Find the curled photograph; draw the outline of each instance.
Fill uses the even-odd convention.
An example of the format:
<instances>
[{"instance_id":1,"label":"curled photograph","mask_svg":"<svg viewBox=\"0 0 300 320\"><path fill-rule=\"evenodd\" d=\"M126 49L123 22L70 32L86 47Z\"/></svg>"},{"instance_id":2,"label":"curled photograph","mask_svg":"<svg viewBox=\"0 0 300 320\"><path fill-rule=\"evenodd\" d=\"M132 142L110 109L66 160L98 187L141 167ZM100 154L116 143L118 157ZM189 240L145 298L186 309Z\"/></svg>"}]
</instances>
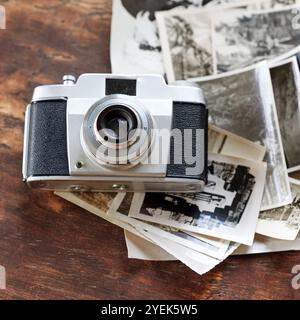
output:
<instances>
[{"instance_id":1,"label":"curled photograph","mask_svg":"<svg viewBox=\"0 0 300 320\"><path fill-rule=\"evenodd\" d=\"M137 232L141 233L140 230L153 233L153 234L167 239L191 249L222 261L224 258L228 249L230 242L219 238L215 238L201 235L176 228L158 224L150 223L145 223L144 221L140 221L130 216L130 212L135 210L135 202L133 201L134 193L119 193L114 199L109 210L108 214L111 218L122 221L132 226Z\"/></svg>"},{"instance_id":2,"label":"curled photograph","mask_svg":"<svg viewBox=\"0 0 300 320\"><path fill-rule=\"evenodd\" d=\"M293 199L292 203L282 207L260 212L260 217L257 228L257 233L270 237L279 239L290 240L295 240L299 232L300 228L300 186L291 183L291 188Z\"/></svg>"},{"instance_id":3,"label":"curled photograph","mask_svg":"<svg viewBox=\"0 0 300 320\"><path fill-rule=\"evenodd\" d=\"M299 143L300 139L300 74L296 56L279 63L270 69L271 76L274 93L279 124L283 145L287 166L289 172L295 171L300 169L300 147Z\"/></svg>"},{"instance_id":4,"label":"curled photograph","mask_svg":"<svg viewBox=\"0 0 300 320\"><path fill-rule=\"evenodd\" d=\"M220 1L220 3L209 2L205 7L156 12L157 23L161 45L164 65L168 81L181 80L196 77L202 77L242 69L264 60L274 60L279 61L290 57L299 51L300 27L300 4L299 0L289 1Z\"/></svg>"},{"instance_id":5,"label":"curled photograph","mask_svg":"<svg viewBox=\"0 0 300 320\"><path fill-rule=\"evenodd\" d=\"M131 210L129 216L146 221L164 225L215 237L246 244L252 243L256 227L256 220L259 214L260 206L254 201L263 190L266 171L266 167L262 164L221 155L210 155L208 165L208 182L203 192L193 194L137 193L134 198Z\"/></svg>"},{"instance_id":6,"label":"curled photograph","mask_svg":"<svg viewBox=\"0 0 300 320\"><path fill-rule=\"evenodd\" d=\"M266 147L266 154L264 159L267 163L267 173L266 184L261 209L265 210L289 204L292 200L281 136L277 115L271 79L269 69L267 64L263 62L254 66L233 73L216 76L206 79L193 79L203 88L209 107L209 121L218 127L232 132L254 142L258 141Z\"/></svg>"},{"instance_id":7,"label":"curled photograph","mask_svg":"<svg viewBox=\"0 0 300 320\"><path fill-rule=\"evenodd\" d=\"M161 44L155 19L155 11L169 10L177 8L186 8L197 7L208 2L200 0L153 0L149 1L145 0L113 0L112 30L111 35L111 61L113 73L155 73L164 74L164 68L161 53Z\"/></svg>"}]
</instances>

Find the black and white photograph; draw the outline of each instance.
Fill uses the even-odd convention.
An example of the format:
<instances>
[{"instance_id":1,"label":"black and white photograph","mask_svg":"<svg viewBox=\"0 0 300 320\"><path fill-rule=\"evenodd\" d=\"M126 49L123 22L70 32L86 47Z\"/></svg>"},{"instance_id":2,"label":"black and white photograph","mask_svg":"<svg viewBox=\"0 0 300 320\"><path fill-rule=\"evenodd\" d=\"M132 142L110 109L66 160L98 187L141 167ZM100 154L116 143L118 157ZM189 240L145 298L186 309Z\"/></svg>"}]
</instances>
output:
<instances>
[{"instance_id":1,"label":"black and white photograph","mask_svg":"<svg viewBox=\"0 0 300 320\"><path fill-rule=\"evenodd\" d=\"M203 89L209 108L209 112L210 122L221 128L232 132L254 142L259 142L266 147L266 154L264 159L268 164L266 184L261 209L264 210L275 208L291 203L292 199L285 160L273 93L272 84L268 64L263 62L254 66L225 75L211 77L207 80L198 79L194 79Z\"/></svg>"},{"instance_id":2,"label":"black and white photograph","mask_svg":"<svg viewBox=\"0 0 300 320\"><path fill-rule=\"evenodd\" d=\"M143 224L137 222L136 227L138 231L141 227L144 231L148 231L154 234L162 237L182 245L186 247L220 260L223 260L226 253L229 247L230 241L209 237L172 227L167 226L159 225L149 222Z\"/></svg>"},{"instance_id":3,"label":"black and white photograph","mask_svg":"<svg viewBox=\"0 0 300 320\"><path fill-rule=\"evenodd\" d=\"M293 201L291 204L284 206L280 208L276 208L271 210L263 211L260 214L258 223L257 228L257 233L274 238L286 240L294 240L296 237L300 229L300 186L295 185L291 183L291 188L293 197ZM269 223L271 220L271 224Z\"/></svg>"},{"instance_id":4,"label":"black and white photograph","mask_svg":"<svg viewBox=\"0 0 300 320\"><path fill-rule=\"evenodd\" d=\"M164 67L169 82L195 77L201 77L243 68L266 59L270 60L274 59L279 60L290 56L299 50L298 46L299 36L299 6L300 2L295 0L290 6L288 2L257 0L259 1L225 1L215 6L212 1L204 7L184 10L177 9L165 12L156 12L156 16L163 56ZM271 34L268 28L272 29Z\"/></svg>"},{"instance_id":5,"label":"black and white photograph","mask_svg":"<svg viewBox=\"0 0 300 320\"><path fill-rule=\"evenodd\" d=\"M170 227L166 226L148 224L145 229L152 231L154 233L193 249L218 259L223 259L229 245L228 241L201 235L199 234ZM259 144L255 143L212 125L210 125L209 132L209 140L210 144L209 149L210 152L225 154L234 156L238 156L242 153L245 159L257 161L262 161L265 153L265 148ZM156 255L153 249L154 244L137 236L131 235L127 239L126 235L126 231L125 236L128 253L131 258L157 260L173 260L174 258L167 253L163 254L160 249ZM116 205L112 204L113 209L124 215L128 215L134 193L120 193L115 198Z\"/></svg>"},{"instance_id":6,"label":"black and white photograph","mask_svg":"<svg viewBox=\"0 0 300 320\"><path fill-rule=\"evenodd\" d=\"M162 225L158 225L153 223L140 221L128 216L131 206L134 193L119 193L114 200L109 211L109 215L128 223L134 227L137 231L138 227L146 231L152 232L155 235L163 237L187 247L215 258L222 260L227 251L230 242L222 239L215 238L204 236L172 227Z\"/></svg>"},{"instance_id":7,"label":"black and white photograph","mask_svg":"<svg viewBox=\"0 0 300 320\"><path fill-rule=\"evenodd\" d=\"M279 63L270 69L274 93L279 123L288 171L289 172L295 171L300 169L300 147L299 143L300 139L300 74L296 56Z\"/></svg>"},{"instance_id":8,"label":"black and white photograph","mask_svg":"<svg viewBox=\"0 0 300 320\"><path fill-rule=\"evenodd\" d=\"M132 73L143 74L153 73L158 74L164 74L164 70L161 52L161 46L155 18L155 11L169 10L175 8L182 8L197 7L210 1L200 0L113 0L113 7L111 36L111 61L112 71L115 73L134 74Z\"/></svg>"},{"instance_id":9,"label":"black and white photograph","mask_svg":"<svg viewBox=\"0 0 300 320\"><path fill-rule=\"evenodd\" d=\"M183 263L198 274L202 275L214 268L217 265L221 263L221 261L192 249L170 240L164 237L158 235L151 232L140 229L139 232L156 244L160 246L160 247Z\"/></svg>"},{"instance_id":10,"label":"black and white photograph","mask_svg":"<svg viewBox=\"0 0 300 320\"><path fill-rule=\"evenodd\" d=\"M160 12L156 14L160 37L163 48L163 58L168 80L170 82L178 80L210 75L214 73L213 66L213 59L211 33L211 25L210 16L205 12L200 11L188 10L185 15L185 11L178 11L165 14Z\"/></svg>"},{"instance_id":11,"label":"black and white photograph","mask_svg":"<svg viewBox=\"0 0 300 320\"><path fill-rule=\"evenodd\" d=\"M213 29L212 16L216 10L222 10L232 8L246 8L254 6L248 1L247 4L238 5L227 4L213 8L209 8L209 2L206 6L199 8L190 8L185 10L179 9L163 12L165 11L155 13L159 34L161 44L164 68L169 82L191 78L211 75L217 73L215 60L213 54L212 29Z\"/></svg>"},{"instance_id":12,"label":"black and white photograph","mask_svg":"<svg viewBox=\"0 0 300 320\"><path fill-rule=\"evenodd\" d=\"M270 60L286 54L299 46L300 36L300 22L299 15L300 5L295 5L280 9L264 10L260 11L228 10L214 16L213 23L213 47L217 72L220 73L238 69L251 65L266 59Z\"/></svg>"},{"instance_id":13,"label":"black and white photograph","mask_svg":"<svg viewBox=\"0 0 300 320\"><path fill-rule=\"evenodd\" d=\"M261 204L253 200L258 198L257 197L261 198L265 180L266 166L262 163L255 162L221 155L211 155L209 156L208 171L208 182L203 192L194 194L135 193L129 216L151 222L224 239L241 243L250 244L252 243L256 227L256 220L258 216Z\"/></svg>"}]
</instances>

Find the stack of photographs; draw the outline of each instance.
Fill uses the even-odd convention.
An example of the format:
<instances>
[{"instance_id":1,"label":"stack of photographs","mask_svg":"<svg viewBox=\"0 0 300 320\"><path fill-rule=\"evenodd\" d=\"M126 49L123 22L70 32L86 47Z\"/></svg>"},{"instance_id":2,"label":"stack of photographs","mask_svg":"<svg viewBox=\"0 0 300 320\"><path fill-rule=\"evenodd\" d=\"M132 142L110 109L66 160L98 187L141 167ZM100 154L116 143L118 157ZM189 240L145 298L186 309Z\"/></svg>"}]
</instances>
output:
<instances>
[{"instance_id":1,"label":"stack of photographs","mask_svg":"<svg viewBox=\"0 0 300 320\"><path fill-rule=\"evenodd\" d=\"M162 261L178 260L199 274L204 274L233 254L239 255L294 250L300 250L300 148L298 144L300 137L300 46L300 0L214 0L210 1L192 0L114 0L111 36L111 59L113 72L134 74L157 73L165 75L168 81L187 80L198 84L203 90L209 111L208 150L208 181L203 192L191 194L153 193L86 193L56 192L59 196L124 229L125 240L129 258Z\"/></svg>"},{"instance_id":2,"label":"stack of photographs","mask_svg":"<svg viewBox=\"0 0 300 320\"><path fill-rule=\"evenodd\" d=\"M292 5L285 5L284 2L264 1L234 1L218 6L203 8L157 12L156 16L165 68L168 80L172 81L219 74L244 68L264 60L274 60L279 61L291 56L299 51L300 23L300 3Z\"/></svg>"},{"instance_id":3,"label":"stack of photographs","mask_svg":"<svg viewBox=\"0 0 300 320\"><path fill-rule=\"evenodd\" d=\"M56 194L73 203L121 227L125 230L126 243L128 248L128 256L132 258L158 260L169 260L178 259L195 271L200 274L207 272L231 254L241 243L248 246L253 243L266 179L267 165L263 160L267 149L260 144L253 142L212 125L209 128L209 141L208 182L203 192L194 194L136 193L122 193L114 194L57 192ZM239 157L242 151L248 159Z\"/></svg>"}]
</instances>

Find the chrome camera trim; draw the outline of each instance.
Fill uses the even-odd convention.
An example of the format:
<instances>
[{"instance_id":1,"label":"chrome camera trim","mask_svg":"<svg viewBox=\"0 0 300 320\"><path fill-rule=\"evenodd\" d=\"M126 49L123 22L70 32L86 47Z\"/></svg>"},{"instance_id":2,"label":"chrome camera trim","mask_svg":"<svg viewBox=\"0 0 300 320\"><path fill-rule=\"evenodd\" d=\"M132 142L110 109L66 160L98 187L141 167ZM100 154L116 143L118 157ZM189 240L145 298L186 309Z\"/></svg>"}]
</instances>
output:
<instances>
[{"instance_id":1,"label":"chrome camera trim","mask_svg":"<svg viewBox=\"0 0 300 320\"><path fill-rule=\"evenodd\" d=\"M115 94L106 97L94 103L85 115L81 129L81 143L83 148L92 161L94 161L103 166L110 167L116 170L123 170L137 164L137 161L150 149L153 138L151 135L151 131L153 128L153 120L148 110L144 107L140 101L125 95ZM132 110L138 120L138 129L143 130L147 133L145 139L137 141L138 131L131 137L129 141L117 145L105 141L98 132L95 135L95 131L97 131L96 124L97 119L101 112L114 105L120 105ZM103 156L103 152L97 152L102 145L105 148L115 149L128 148L128 153L129 157L125 157L125 159L108 158L107 156ZM130 157L131 154L135 154L138 150L142 150L139 157ZM117 160L121 161L125 161L130 159L130 163L119 165Z\"/></svg>"},{"instance_id":2,"label":"chrome camera trim","mask_svg":"<svg viewBox=\"0 0 300 320\"><path fill-rule=\"evenodd\" d=\"M95 192L160 192L177 192L181 193L194 192L201 192L206 184L202 181L193 179L186 179L146 177L135 177L134 179L127 177L78 177L47 176L45 177L28 177L27 183L30 187L47 190L65 191L80 192L92 191Z\"/></svg>"}]
</instances>

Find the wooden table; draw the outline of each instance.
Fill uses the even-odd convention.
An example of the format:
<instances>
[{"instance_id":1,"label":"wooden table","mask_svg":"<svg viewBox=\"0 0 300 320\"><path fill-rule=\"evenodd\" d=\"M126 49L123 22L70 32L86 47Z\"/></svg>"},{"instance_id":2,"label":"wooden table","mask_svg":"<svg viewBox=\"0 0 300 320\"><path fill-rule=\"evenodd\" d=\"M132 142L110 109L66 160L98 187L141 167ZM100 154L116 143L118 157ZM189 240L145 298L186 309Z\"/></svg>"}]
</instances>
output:
<instances>
[{"instance_id":1,"label":"wooden table","mask_svg":"<svg viewBox=\"0 0 300 320\"><path fill-rule=\"evenodd\" d=\"M300 299L300 292L291 288L291 269L296 264L300 264L300 252L279 253L251 256L231 257L206 275L201 277L178 262L147 262L128 259L122 230L47 192L30 190L22 182L21 172L23 135L23 125L25 106L30 100L35 85L60 82L62 74L74 73L78 75L85 72L110 72L109 45L111 10L111 1L107 0L33 0L8 0L0 2L6 7L7 19L7 30L0 30L0 236L0 265L5 266L7 274L7 290L0 290L0 299L152 299L236 299L240 298L287 299Z\"/></svg>"}]
</instances>

